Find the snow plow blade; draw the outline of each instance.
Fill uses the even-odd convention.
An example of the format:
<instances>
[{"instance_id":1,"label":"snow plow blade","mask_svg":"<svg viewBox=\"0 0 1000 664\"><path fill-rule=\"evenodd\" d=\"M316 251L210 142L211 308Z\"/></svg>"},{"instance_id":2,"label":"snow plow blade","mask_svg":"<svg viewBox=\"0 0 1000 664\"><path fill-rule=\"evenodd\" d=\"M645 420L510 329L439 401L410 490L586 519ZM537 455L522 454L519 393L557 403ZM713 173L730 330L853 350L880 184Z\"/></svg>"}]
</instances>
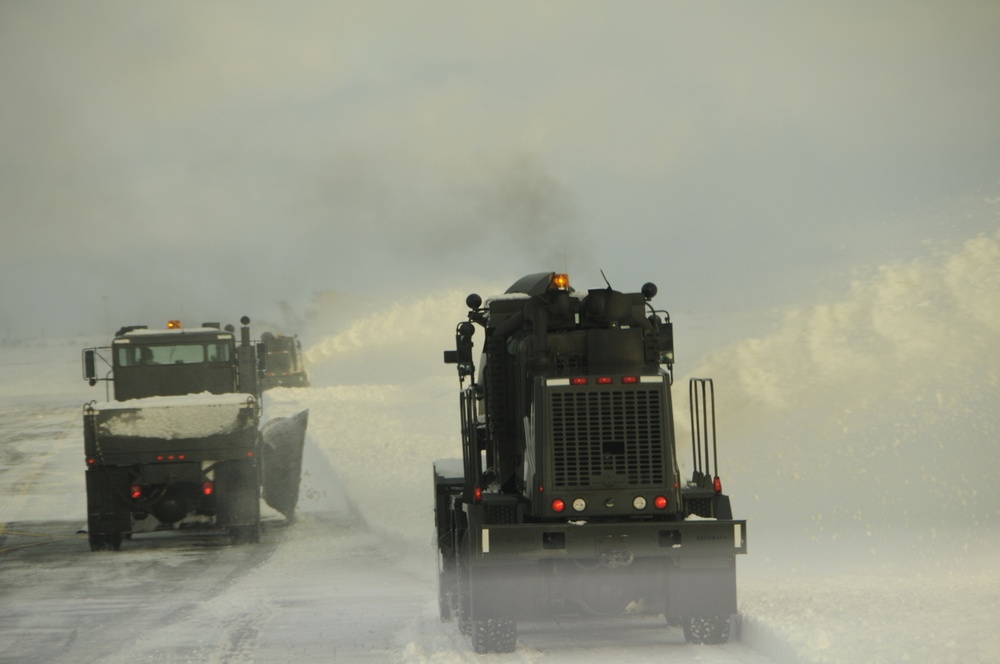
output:
<instances>
[{"instance_id":1,"label":"snow plow blade","mask_svg":"<svg viewBox=\"0 0 1000 664\"><path fill-rule=\"evenodd\" d=\"M308 418L308 410L304 410L293 416L271 420L261 428L263 465L262 486L263 498L268 505L290 519L294 514L299 495L302 466L303 449Z\"/></svg>"}]
</instances>

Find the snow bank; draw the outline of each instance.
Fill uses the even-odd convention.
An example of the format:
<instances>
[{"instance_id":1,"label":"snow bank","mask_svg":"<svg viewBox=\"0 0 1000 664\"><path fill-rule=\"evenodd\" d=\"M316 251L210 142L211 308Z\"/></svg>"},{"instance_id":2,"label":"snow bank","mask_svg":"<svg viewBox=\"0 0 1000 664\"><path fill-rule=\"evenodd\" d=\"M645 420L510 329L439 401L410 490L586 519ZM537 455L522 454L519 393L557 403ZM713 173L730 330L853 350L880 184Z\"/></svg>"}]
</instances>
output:
<instances>
[{"instance_id":1,"label":"snow bank","mask_svg":"<svg viewBox=\"0 0 1000 664\"><path fill-rule=\"evenodd\" d=\"M741 640L781 662L799 663L882 662L994 662L1000 652L1000 633L996 628L1000 607L1000 577L993 573L984 575L910 576L813 577L794 584L781 579L744 581L741 588L742 619Z\"/></svg>"},{"instance_id":2,"label":"snow bank","mask_svg":"<svg viewBox=\"0 0 1000 664\"><path fill-rule=\"evenodd\" d=\"M404 388L394 385L365 385L316 388L277 388L265 392L265 412L274 417L291 415L304 408L311 410L307 439L324 454L334 468L352 505L373 530L400 542L404 548L432 552L433 514L433 459L461 456L458 417L457 379L437 377Z\"/></svg>"},{"instance_id":3,"label":"snow bank","mask_svg":"<svg viewBox=\"0 0 1000 664\"><path fill-rule=\"evenodd\" d=\"M893 565L896 553L885 553L889 541L906 541L909 557L918 562L944 545L947 555L978 547L979 531L1000 528L1000 458L994 450L1000 429L1000 235L973 238L953 252L940 251L910 262L883 266L869 279L855 281L841 299L790 312L772 333L735 344L708 357L692 374L715 378L723 482L734 495L734 511L752 518L751 549L759 555L763 542L752 534L797 532L808 550L832 547L854 551L855 559ZM686 429L687 416L678 413L678 423ZM933 547L927 545L937 532L939 536Z\"/></svg>"}]
</instances>

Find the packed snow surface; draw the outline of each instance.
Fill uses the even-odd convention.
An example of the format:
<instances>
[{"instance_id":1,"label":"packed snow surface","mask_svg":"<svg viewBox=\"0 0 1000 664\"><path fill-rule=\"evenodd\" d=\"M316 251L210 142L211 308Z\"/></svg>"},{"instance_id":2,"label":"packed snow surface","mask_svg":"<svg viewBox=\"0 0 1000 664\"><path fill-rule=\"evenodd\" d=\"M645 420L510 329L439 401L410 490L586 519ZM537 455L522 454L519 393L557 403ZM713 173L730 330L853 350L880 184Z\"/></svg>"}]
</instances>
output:
<instances>
[{"instance_id":1,"label":"packed snow surface","mask_svg":"<svg viewBox=\"0 0 1000 664\"><path fill-rule=\"evenodd\" d=\"M93 410L99 413L98 430L101 435L176 440L229 434L245 426L247 409L254 408L254 397L246 394L228 394L218 395L205 392L201 394L151 397L117 402L92 403Z\"/></svg>"}]
</instances>

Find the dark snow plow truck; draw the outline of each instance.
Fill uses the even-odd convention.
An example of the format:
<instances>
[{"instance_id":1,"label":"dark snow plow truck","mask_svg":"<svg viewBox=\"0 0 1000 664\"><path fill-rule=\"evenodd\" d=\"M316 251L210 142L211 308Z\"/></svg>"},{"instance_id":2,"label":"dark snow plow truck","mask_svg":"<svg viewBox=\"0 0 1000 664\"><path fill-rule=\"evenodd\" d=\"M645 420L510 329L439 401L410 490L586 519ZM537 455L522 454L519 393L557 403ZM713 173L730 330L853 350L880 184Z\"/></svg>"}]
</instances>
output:
<instances>
[{"instance_id":1,"label":"dark snow plow truck","mask_svg":"<svg viewBox=\"0 0 1000 664\"><path fill-rule=\"evenodd\" d=\"M87 403L83 412L89 540L92 550L118 550L139 520L154 519L155 529L170 529L180 523L201 522L226 528L233 543L257 543L261 533L260 498L290 519L297 504L308 410L291 417L274 419L258 430L261 414L260 375L265 349L250 339L249 318L243 316L239 342L234 327L208 323L199 328L183 329L179 321L170 321L167 329L152 330L140 325L120 328L110 346L83 350L84 375L93 386L101 379L113 384L113 401ZM103 376L98 376L98 360L111 369Z\"/></svg>"},{"instance_id":2,"label":"dark snow plow truck","mask_svg":"<svg viewBox=\"0 0 1000 664\"><path fill-rule=\"evenodd\" d=\"M309 387L310 383L304 360L301 343L297 336L290 336L266 332L261 335L261 341L265 344L267 355L267 366L261 378L261 385L263 391L276 387Z\"/></svg>"},{"instance_id":3,"label":"dark snow plow truck","mask_svg":"<svg viewBox=\"0 0 1000 664\"><path fill-rule=\"evenodd\" d=\"M485 305L477 294L467 297L468 320L457 325L455 350L445 352L445 363L457 363L462 391L460 396L463 458L434 462L435 516L439 554L441 620L457 619L461 632L470 636L475 652L508 652L516 647L516 619L562 614L662 613L670 625L681 625L689 643L726 643L736 609L735 556L746 552L745 521L732 519L729 497L722 493L715 451L714 394L710 380L696 379L690 383L694 469L692 481L682 482L676 458L671 398L672 328L668 313L652 310L656 286L647 283L640 293L622 293L607 287L580 295L570 288L566 274L544 273L525 276ZM474 323L486 329L478 377L473 364Z\"/></svg>"}]
</instances>

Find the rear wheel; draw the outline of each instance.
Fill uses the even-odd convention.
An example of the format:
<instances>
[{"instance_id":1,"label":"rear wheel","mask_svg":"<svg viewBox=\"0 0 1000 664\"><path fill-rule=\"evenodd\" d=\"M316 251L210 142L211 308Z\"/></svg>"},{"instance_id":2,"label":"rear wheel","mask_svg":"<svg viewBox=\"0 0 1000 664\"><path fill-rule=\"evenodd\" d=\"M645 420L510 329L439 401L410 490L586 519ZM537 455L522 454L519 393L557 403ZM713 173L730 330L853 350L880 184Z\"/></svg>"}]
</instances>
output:
<instances>
[{"instance_id":1,"label":"rear wheel","mask_svg":"<svg viewBox=\"0 0 1000 664\"><path fill-rule=\"evenodd\" d=\"M121 533L91 533L89 536L89 542L91 551L120 550L123 537Z\"/></svg>"},{"instance_id":2,"label":"rear wheel","mask_svg":"<svg viewBox=\"0 0 1000 664\"><path fill-rule=\"evenodd\" d=\"M712 617L694 617L686 619L683 627L686 641L690 643L713 645L728 643L730 632L730 622L728 616L714 616Z\"/></svg>"},{"instance_id":3,"label":"rear wheel","mask_svg":"<svg viewBox=\"0 0 1000 664\"><path fill-rule=\"evenodd\" d=\"M455 556L455 593L454 604L457 612L459 631L464 636L468 636L472 633L471 610L470 571L468 556L468 531L463 528L456 533ZM456 519L457 529L464 525L464 514Z\"/></svg>"},{"instance_id":4,"label":"rear wheel","mask_svg":"<svg viewBox=\"0 0 1000 664\"><path fill-rule=\"evenodd\" d=\"M441 572L439 575L439 609L441 622L450 622L453 618L455 606L456 585L453 579L454 573Z\"/></svg>"},{"instance_id":5,"label":"rear wheel","mask_svg":"<svg viewBox=\"0 0 1000 664\"><path fill-rule=\"evenodd\" d=\"M230 526L228 529L231 541L234 545L247 544L254 544L259 543L261 534L261 528L259 520L256 524L236 526Z\"/></svg>"},{"instance_id":6,"label":"rear wheel","mask_svg":"<svg viewBox=\"0 0 1000 664\"><path fill-rule=\"evenodd\" d=\"M512 618L491 618L483 620L471 620L471 638L473 649L476 653L497 653L514 651L516 646L516 621Z\"/></svg>"}]
</instances>

